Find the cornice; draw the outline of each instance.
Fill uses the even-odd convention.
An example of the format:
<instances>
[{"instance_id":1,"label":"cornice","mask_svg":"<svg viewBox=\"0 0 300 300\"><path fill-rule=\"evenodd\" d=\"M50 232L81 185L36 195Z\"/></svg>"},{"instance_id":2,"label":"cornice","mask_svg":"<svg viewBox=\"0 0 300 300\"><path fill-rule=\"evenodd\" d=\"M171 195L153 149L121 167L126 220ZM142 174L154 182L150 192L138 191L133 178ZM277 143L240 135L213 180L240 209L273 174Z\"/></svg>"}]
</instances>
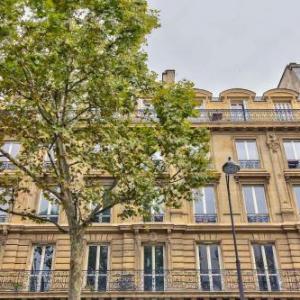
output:
<instances>
[{"instance_id":1,"label":"cornice","mask_svg":"<svg viewBox=\"0 0 300 300\"><path fill-rule=\"evenodd\" d=\"M218 233L231 232L231 227L230 223L208 223L196 224L192 223L186 224L162 223L135 223L133 224L113 224L93 225L87 228L86 234L96 233L100 234L105 233L110 233L114 234L126 232L130 232L134 233L141 232L145 233L154 231L156 232L169 233L173 232L194 233L206 233L211 232ZM284 223L239 223L235 224L237 232L243 233L266 232L287 232L291 231L296 232L300 232L300 222L286 222ZM56 233L60 235L63 234L53 225L42 225L38 224L36 225L32 224L28 225L14 224L6 224L0 226L0 232L7 231L7 234L11 233L30 234L52 234ZM67 226L62 225L63 228L67 229Z\"/></svg>"}]
</instances>

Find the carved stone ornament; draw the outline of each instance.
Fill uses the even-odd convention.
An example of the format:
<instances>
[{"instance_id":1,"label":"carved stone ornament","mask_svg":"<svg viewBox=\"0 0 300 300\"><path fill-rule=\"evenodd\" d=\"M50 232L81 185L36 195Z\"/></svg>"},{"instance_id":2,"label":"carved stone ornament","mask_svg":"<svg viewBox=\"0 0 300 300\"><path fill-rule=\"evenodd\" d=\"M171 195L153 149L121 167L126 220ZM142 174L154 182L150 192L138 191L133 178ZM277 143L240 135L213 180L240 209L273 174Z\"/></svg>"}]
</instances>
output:
<instances>
[{"instance_id":1,"label":"carved stone ornament","mask_svg":"<svg viewBox=\"0 0 300 300\"><path fill-rule=\"evenodd\" d=\"M271 151L272 150L273 152L277 152L277 151L280 147L280 143L278 139L278 138L275 133L271 132L268 132L267 135L267 145Z\"/></svg>"}]
</instances>

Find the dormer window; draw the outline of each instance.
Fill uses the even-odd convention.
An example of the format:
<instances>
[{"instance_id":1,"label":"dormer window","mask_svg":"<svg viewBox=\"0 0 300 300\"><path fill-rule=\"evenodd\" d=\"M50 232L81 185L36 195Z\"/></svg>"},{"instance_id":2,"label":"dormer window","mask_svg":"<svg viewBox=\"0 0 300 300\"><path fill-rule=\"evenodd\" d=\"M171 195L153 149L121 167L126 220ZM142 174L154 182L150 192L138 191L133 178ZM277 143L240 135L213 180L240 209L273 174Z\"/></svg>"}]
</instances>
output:
<instances>
[{"instance_id":1,"label":"dormer window","mask_svg":"<svg viewBox=\"0 0 300 300\"><path fill-rule=\"evenodd\" d=\"M230 111L231 116L231 120L234 121L245 121L250 118L249 117L246 107L246 101L242 100L238 101L232 101L231 104L231 108L230 106L231 112Z\"/></svg>"},{"instance_id":2,"label":"dormer window","mask_svg":"<svg viewBox=\"0 0 300 300\"><path fill-rule=\"evenodd\" d=\"M275 108L276 116L277 120L282 121L289 121L293 119L293 115L291 103L287 102L277 102L274 104Z\"/></svg>"}]
</instances>

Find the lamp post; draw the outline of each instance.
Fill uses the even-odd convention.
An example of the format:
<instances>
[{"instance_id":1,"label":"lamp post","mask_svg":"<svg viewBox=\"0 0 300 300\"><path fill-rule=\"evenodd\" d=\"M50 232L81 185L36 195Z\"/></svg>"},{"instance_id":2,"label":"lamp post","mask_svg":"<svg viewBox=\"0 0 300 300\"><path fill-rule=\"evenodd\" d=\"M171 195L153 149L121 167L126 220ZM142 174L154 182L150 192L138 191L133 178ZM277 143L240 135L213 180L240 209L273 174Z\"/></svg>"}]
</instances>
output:
<instances>
[{"instance_id":1,"label":"lamp post","mask_svg":"<svg viewBox=\"0 0 300 300\"><path fill-rule=\"evenodd\" d=\"M229 157L227 162L223 165L222 169L225 174L227 190L229 205L230 211L231 225L233 238L235 254L236 258L236 263L237 275L240 300L245 300L244 293L243 283L242 278L240 262L239 258L238 253L236 238L236 233L233 215L231 199L230 188L229 182L230 180L230 175L237 173L240 169L240 167L238 164L231 160L231 157Z\"/></svg>"}]
</instances>

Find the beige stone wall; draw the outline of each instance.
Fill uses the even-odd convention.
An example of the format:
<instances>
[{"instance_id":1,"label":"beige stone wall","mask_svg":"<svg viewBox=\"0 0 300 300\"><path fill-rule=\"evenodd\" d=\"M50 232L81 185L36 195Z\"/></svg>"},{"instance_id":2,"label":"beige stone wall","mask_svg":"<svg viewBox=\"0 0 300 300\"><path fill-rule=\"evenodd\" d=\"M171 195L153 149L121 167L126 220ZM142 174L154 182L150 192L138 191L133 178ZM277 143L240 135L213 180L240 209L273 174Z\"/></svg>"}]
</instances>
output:
<instances>
[{"instance_id":1,"label":"beige stone wall","mask_svg":"<svg viewBox=\"0 0 300 300\"><path fill-rule=\"evenodd\" d=\"M86 235L86 244L109 244L109 269L114 270L126 269L131 270L139 270L143 269L142 246L147 243L160 243L165 245L165 265L167 269L182 270L194 270L198 269L197 245L201 243L219 243L221 252L222 269L235 269L235 259L230 224L228 201L224 175L221 172L222 166L229 156L237 160L235 139L248 138L256 140L262 168L258 170L245 169L231 179L231 189L233 206L238 235L238 248L243 269L254 269L254 263L251 248L252 243L271 243L275 245L278 264L278 268L284 270L300 268L300 226L299 209L296 204L292 188L293 184L300 184L300 169L288 169L282 141L288 138L300 139L300 122L263 122L259 123L227 124L221 122L217 124L210 123L206 124L211 130L211 155L214 167L219 177L213 184L215 188L218 224L196 224L194 220L193 203L183 203L181 209L166 209L165 223L143 223L139 217L124 221L118 217L119 206L112 209L112 224L95 224L90 227ZM55 244L54 270L68 269L70 247L68 237L59 233L53 225L39 225L16 216L11 216L8 224L0 225L1 233L0 269L23 270L30 270L33 244ZM206 109L229 109L232 101L246 101L248 109L274 109L275 101L288 101L294 109L300 109L300 101L297 100L298 94L292 91L278 89L267 91L259 102L253 92L239 89L222 92L218 102L213 102L209 91L197 90L197 98L202 101ZM270 216L270 223L248 223L241 189L243 184L252 184L265 185L267 204ZM40 192L32 185L30 194L21 196L18 200L23 206L33 209L37 208ZM66 219L62 214L59 219L61 224L66 224ZM196 123L195 126L204 126Z\"/></svg>"}]
</instances>

